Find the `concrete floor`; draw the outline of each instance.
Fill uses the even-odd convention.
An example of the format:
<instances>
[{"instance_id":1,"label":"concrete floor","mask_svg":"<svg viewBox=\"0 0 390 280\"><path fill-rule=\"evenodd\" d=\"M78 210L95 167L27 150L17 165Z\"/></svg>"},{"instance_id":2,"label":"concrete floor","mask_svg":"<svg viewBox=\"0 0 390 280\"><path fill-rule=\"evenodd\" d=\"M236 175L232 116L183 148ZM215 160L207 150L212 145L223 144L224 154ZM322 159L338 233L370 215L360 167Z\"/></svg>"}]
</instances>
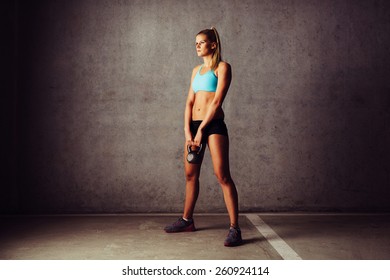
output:
<instances>
[{"instance_id":1,"label":"concrete floor","mask_svg":"<svg viewBox=\"0 0 390 280\"><path fill-rule=\"evenodd\" d=\"M197 231L190 233L165 234L163 227L175 220L177 216L167 215L129 215L51 216L0 216L0 259L7 260L52 260L71 259L76 260L91 259L95 260L124 259L203 259L208 260L217 259L270 259L274 260L283 259L284 254L283 250L289 250L303 259L349 259L353 260L368 259L390 259L390 215L386 214L371 215L273 214L264 214L248 215L242 214L240 222L244 240L244 245L233 248L225 248L223 244L229 222L227 215L195 215ZM258 218L271 229L271 235L253 223L253 217Z\"/></svg>"}]
</instances>

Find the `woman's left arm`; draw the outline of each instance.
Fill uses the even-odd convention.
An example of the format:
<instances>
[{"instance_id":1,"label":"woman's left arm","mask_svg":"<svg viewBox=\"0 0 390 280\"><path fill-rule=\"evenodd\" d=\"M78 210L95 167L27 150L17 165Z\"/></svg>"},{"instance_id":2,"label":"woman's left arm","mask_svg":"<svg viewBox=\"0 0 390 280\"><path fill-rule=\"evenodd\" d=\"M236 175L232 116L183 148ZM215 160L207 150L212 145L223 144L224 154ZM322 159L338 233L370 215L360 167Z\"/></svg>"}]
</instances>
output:
<instances>
[{"instance_id":1,"label":"woman's left arm","mask_svg":"<svg viewBox=\"0 0 390 280\"><path fill-rule=\"evenodd\" d=\"M198 130L202 133L204 129L213 119L218 110L220 109L224 100L226 96L231 82L232 76L231 66L225 62L221 62L218 67L218 82L217 87L214 98L210 105L204 118ZM195 137L194 142L198 142L198 140L200 144L201 138L201 134L200 137Z\"/></svg>"}]
</instances>

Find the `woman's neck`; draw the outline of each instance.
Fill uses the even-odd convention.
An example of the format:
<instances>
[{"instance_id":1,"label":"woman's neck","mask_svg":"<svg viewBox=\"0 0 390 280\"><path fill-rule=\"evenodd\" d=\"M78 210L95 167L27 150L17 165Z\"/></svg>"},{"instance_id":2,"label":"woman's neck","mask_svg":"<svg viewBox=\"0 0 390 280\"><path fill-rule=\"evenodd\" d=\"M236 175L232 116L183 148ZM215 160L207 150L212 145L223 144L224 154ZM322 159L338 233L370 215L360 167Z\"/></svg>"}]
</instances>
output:
<instances>
[{"instance_id":1,"label":"woman's neck","mask_svg":"<svg viewBox=\"0 0 390 280\"><path fill-rule=\"evenodd\" d=\"M212 65L212 56L206 56L204 57L203 58L204 62L204 66L210 68Z\"/></svg>"}]
</instances>

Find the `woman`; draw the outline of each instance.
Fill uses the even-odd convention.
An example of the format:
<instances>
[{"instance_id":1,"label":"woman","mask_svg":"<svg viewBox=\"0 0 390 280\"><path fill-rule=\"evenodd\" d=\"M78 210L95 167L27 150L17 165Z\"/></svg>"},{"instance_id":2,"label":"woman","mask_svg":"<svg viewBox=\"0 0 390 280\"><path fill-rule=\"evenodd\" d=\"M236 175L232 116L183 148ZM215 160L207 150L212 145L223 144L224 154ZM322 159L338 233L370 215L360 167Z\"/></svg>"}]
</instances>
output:
<instances>
[{"instance_id":1,"label":"woman","mask_svg":"<svg viewBox=\"0 0 390 280\"><path fill-rule=\"evenodd\" d=\"M191 83L186 103L184 120L185 148L184 155L187 159L189 145L191 150L197 148L199 152L199 162L191 163L185 160L186 194L183 216L173 224L165 227L165 231L169 233L195 230L193 214L199 191L199 177L206 144L209 146L215 174L222 188L225 202L230 220L230 227L228 235L224 243L225 246L235 246L242 243L241 232L238 223L238 197L236 188L230 174L229 161L229 145L228 132L224 120L224 113L221 107L229 88L231 80L231 66L221 60L221 45L216 28L201 30L196 37L196 47L197 55L203 58L203 64L197 66L193 69Z\"/></svg>"}]
</instances>

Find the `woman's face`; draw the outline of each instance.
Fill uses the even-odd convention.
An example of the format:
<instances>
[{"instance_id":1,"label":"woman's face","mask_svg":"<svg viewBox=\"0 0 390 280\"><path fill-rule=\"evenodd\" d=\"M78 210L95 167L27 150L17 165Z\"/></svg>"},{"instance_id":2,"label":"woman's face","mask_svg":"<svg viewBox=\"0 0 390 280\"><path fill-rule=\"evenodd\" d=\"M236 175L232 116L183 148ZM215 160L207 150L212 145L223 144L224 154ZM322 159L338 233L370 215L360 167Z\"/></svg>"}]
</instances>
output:
<instances>
[{"instance_id":1,"label":"woman's face","mask_svg":"<svg viewBox=\"0 0 390 280\"><path fill-rule=\"evenodd\" d=\"M210 42L205 34L200 34L196 36L196 41L195 46L196 44L196 49L198 56L202 57L204 56L211 55L213 52L215 48L215 43L212 43Z\"/></svg>"}]
</instances>

